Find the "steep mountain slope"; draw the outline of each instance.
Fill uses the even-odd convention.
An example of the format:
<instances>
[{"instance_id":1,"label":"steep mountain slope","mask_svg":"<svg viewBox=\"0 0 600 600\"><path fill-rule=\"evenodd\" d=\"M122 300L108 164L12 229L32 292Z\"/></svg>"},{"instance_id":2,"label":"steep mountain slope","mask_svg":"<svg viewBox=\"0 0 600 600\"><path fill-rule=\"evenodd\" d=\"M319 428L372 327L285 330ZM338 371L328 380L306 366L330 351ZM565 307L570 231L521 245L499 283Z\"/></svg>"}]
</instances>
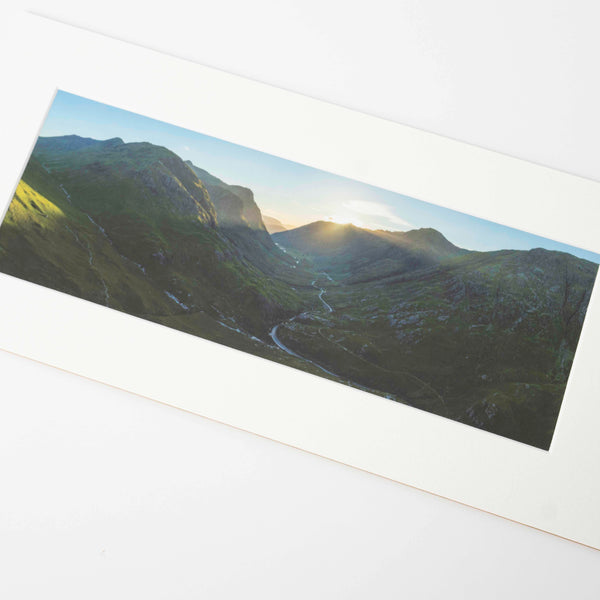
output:
<instances>
[{"instance_id":1,"label":"steep mountain slope","mask_svg":"<svg viewBox=\"0 0 600 600\"><path fill-rule=\"evenodd\" d=\"M148 222L167 216L177 218L192 218L212 227L216 225L216 212L206 189L190 169L172 151L146 142L126 144L119 138L103 141L80 139L77 135L56 138L39 138L32 155L50 174L59 174L62 183L78 201L79 207L88 210L136 215Z\"/></svg>"},{"instance_id":2,"label":"steep mountain slope","mask_svg":"<svg viewBox=\"0 0 600 600\"><path fill-rule=\"evenodd\" d=\"M206 171L196 166L190 161L185 162L207 189L212 202L215 207L219 224L223 227L233 228L242 227L259 231L266 232L261 213L254 199L253 193L250 189L237 185L229 185Z\"/></svg>"},{"instance_id":3,"label":"steep mountain slope","mask_svg":"<svg viewBox=\"0 0 600 600\"><path fill-rule=\"evenodd\" d=\"M283 274L293 278L298 276L277 248L263 246L262 268L256 267L218 226L216 210L205 187L188 165L167 149L145 143L124 144L120 138L103 142L69 136L57 138L39 138L0 231L0 269L4 272L134 314L157 320L171 314L190 314L202 311L235 329L240 328L255 336L266 336L273 321L300 310L303 304L299 292L277 277ZM278 273L264 273L270 263Z\"/></svg>"},{"instance_id":4,"label":"steep mountain slope","mask_svg":"<svg viewBox=\"0 0 600 600\"><path fill-rule=\"evenodd\" d=\"M244 256L253 266L271 274L276 273L284 278L289 267L296 268L294 260L279 249L274 243L264 225L262 215L251 190L242 186L228 184L206 171L196 166L190 161L186 161L186 165L190 168L206 188L215 207L219 227Z\"/></svg>"},{"instance_id":5,"label":"steep mountain slope","mask_svg":"<svg viewBox=\"0 0 600 600\"><path fill-rule=\"evenodd\" d=\"M269 234L272 234L288 230L290 228L282 223L277 219L271 216L263 215L263 222Z\"/></svg>"},{"instance_id":6,"label":"steep mountain slope","mask_svg":"<svg viewBox=\"0 0 600 600\"><path fill-rule=\"evenodd\" d=\"M536 249L529 251L474 252L453 258L438 265L367 283L341 285L321 280L326 301L332 309L309 314L278 330L278 336L286 346L353 381L398 401L542 448L549 447L598 268L596 264L565 253Z\"/></svg>"},{"instance_id":7,"label":"steep mountain slope","mask_svg":"<svg viewBox=\"0 0 600 600\"><path fill-rule=\"evenodd\" d=\"M271 236L278 244L303 256L310 257L318 267L348 282L356 282L374 280L383 277L431 266L445 259L461 255L468 252L453 245L440 233L432 229L421 229L408 232L390 232L381 230L375 231L363 229L350 224L343 225L331 222L319 221Z\"/></svg>"}]
</instances>

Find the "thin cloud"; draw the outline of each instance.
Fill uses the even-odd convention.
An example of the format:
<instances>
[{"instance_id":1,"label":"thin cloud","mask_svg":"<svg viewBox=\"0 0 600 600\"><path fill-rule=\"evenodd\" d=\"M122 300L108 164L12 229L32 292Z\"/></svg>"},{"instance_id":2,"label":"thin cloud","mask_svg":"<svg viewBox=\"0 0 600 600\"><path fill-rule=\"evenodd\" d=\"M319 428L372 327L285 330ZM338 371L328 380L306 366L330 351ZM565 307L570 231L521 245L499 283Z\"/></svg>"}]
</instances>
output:
<instances>
[{"instance_id":1,"label":"thin cloud","mask_svg":"<svg viewBox=\"0 0 600 600\"><path fill-rule=\"evenodd\" d=\"M376 202L361 200L352 200L344 203L343 207L347 210L359 215L367 217L378 217L377 221L384 219L390 223L398 227L409 228L413 228L414 226L394 213L390 207L384 204Z\"/></svg>"}]
</instances>

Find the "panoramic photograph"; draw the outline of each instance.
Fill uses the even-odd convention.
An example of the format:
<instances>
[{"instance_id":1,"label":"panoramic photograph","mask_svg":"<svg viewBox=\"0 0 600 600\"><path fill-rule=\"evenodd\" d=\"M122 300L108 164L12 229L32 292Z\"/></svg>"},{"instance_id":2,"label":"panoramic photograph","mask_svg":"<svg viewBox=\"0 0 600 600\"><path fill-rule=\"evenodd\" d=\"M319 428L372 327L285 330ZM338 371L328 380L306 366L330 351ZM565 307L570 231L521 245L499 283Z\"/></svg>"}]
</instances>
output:
<instances>
[{"instance_id":1,"label":"panoramic photograph","mask_svg":"<svg viewBox=\"0 0 600 600\"><path fill-rule=\"evenodd\" d=\"M0 272L343 384L387 399L545 450L550 447L600 262L598 254L554 241L61 91L57 92L0 228ZM404 167L398 163L399 182Z\"/></svg>"}]
</instances>

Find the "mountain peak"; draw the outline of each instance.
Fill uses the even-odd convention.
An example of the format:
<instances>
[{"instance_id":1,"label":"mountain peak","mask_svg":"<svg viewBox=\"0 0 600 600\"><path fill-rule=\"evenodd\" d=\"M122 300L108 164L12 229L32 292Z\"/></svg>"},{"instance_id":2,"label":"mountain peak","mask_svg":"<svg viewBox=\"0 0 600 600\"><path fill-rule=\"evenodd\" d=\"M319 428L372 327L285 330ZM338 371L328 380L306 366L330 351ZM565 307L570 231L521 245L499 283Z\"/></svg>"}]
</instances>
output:
<instances>
[{"instance_id":1,"label":"mountain peak","mask_svg":"<svg viewBox=\"0 0 600 600\"><path fill-rule=\"evenodd\" d=\"M248 228L266 233L260 210L254 199L254 195L251 189L237 185L229 185L207 171L195 165L189 160L184 162L193 172L208 190L210 198L216 209L218 222L221 226L239 228L237 227ZM272 243L269 239L267 243Z\"/></svg>"},{"instance_id":2,"label":"mountain peak","mask_svg":"<svg viewBox=\"0 0 600 600\"><path fill-rule=\"evenodd\" d=\"M37 141L35 147L35 151L40 152L48 149L54 152L69 152L81 150L101 143L101 142L95 139L83 137L73 134L60 136L40 136Z\"/></svg>"},{"instance_id":3,"label":"mountain peak","mask_svg":"<svg viewBox=\"0 0 600 600\"><path fill-rule=\"evenodd\" d=\"M467 251L454 245L439 231L431 227L427 227L406 231L382 232L382 234L394 238L397 242L411 247L415 249L426 251L436 256L440 259L462 254L465 254Z\"/></svg>"},{"instance_id":4,"label":"mountain peak","mask_svg":"<svg viewBox=\"0 0 600 600\"><path fill-rule=\"evenodd\" d=\"M272 234L280 232L285 231L291 228L290 226L284 224L279 220L273 217L263 214L262 219L263 217L263 222L269 234Z\"/></svg>"},{"instance_id":5,"label":"mountain peak","mask_svg":"<svg viewBox=\"0 0 600 600\"><path fill-rule=\"evenodd\" d=\"M114 137L116 138L111 138L103 141L101 142L103 146L108 147L114 147L122 145L126 144L125 143L122 138L118 137Z\"/></svg>"},{"instance_id":6,"label":"mountain peak","mask_svg":"<svg viewBox=\"0 0 600 600\"><path fill-rule=\"evenodd\" d=\"M274 240L282 246L296 251L313 258L319 267L353 281L367 281L374 277L382 277L432 266L442 261L467 252L450 243L440 232L432 228L425 228L406 232L363 229L351 223L343 224L320 220L294 229L273 234Z\"/></svg>"},{"instance_id":7,"label":"mountain peak","mask_svg":"<svg viewBox=\"0 0 600 600\"><path fill-rule=\"evenodd\" d=\"M100 213L115 215L123 212L142 213L147 217L164 218L176 215L180 218L190 218L211 226L215 226L215 211L198 179L176 154L165 148L146 142L125 143L120 136L101 141L76 135L39 137L31 156L48 172L59 178L71 195L80 203L79 207L92 215ZM111 193L105 192L110 183Z\"/></svg>"}]
</instances>

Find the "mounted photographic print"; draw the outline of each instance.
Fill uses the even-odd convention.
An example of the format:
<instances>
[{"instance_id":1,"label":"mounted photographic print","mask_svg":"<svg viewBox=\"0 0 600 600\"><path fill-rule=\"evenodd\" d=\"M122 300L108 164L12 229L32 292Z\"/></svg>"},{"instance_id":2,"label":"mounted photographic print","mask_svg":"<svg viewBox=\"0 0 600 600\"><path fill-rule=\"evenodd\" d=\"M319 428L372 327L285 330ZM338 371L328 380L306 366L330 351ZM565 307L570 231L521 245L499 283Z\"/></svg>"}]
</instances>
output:
<instances>
[{"instance_id":1,"label":"mounted photographic print","mask_svg":"<svg viewBox=\"0 0 600 600\"><path fill-rule=\"evenodd\" d=\"M600 371L597 366L600 325L598 210L600 183L306 97L26 13L16 18L0 42L10 59L0 64L0 73L11 91L2 98L0 161L0 349L192 413L246 431L599 549ZM70 418L57 402L56 419Z\"/></svg>"},{"instance_id":2,"label":"mounted photographic print","mask_svg":"<svg viewBox=\"0 0 600 600\"><path fill-rule=\"evenodd\" d=\"M544 450L550 447L600 261L599 255L413 198L58 90L0 229L0 272L267 359Z\"/></svg>"}]
</instances>

